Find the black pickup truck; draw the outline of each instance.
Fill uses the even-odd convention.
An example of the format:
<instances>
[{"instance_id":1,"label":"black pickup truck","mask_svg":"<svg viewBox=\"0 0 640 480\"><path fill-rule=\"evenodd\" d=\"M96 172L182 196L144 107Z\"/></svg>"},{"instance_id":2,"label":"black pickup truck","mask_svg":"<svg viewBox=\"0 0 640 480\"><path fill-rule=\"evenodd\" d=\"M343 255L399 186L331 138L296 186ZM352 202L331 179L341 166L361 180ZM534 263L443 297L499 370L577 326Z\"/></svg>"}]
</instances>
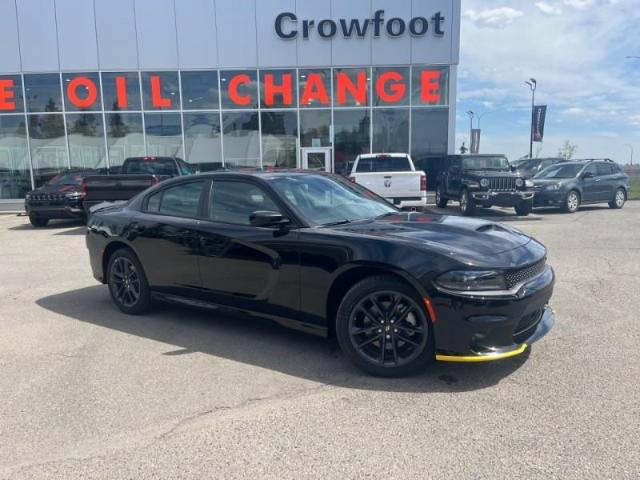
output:
<instances>
[{"instance_id":1,"label":"black pickup truck","mask_svg":"<svg viewBox=\"0 0 640 480\"><path fill-rule=\"evenodd\" d=\"M118 174L98 175L90 176L85 178L82 186L85 194L83 205L88 218L92 206L106 202L127 201L140 192L155 184L172 177L190 175L197 173L195 169L180 158L174 157L130 157L125 160Z\"/></svg>"},{"instance_id":2,"label":"black pickup truck","mask_svg":"<svg viewBox=\"0 0 640 480\"><path fill-rule=\"evenodd\" d=\"M531 212L533 207L534 187L533 182L513 172L507 158L503 155L486 155L451 155L447 157L444 170L439 174L436 189L436 205L441 208L446 207L449 200L458 200L460 204L460 210L463 215L469 216L474 214L477 206L488 208L493 206L514 207L517 215L526 216Z\"/></svg>"}]
</instances>

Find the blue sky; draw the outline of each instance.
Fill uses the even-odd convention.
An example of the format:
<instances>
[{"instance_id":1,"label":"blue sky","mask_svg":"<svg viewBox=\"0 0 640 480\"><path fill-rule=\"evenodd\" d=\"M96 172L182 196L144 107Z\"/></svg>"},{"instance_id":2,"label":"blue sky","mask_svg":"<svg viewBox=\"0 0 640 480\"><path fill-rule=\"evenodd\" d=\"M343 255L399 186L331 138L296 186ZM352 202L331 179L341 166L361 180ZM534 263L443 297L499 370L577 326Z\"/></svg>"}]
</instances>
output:
<instances>
[{"instance_id":1,"label":"blue sky","mask_svg":"<svg viewBox=\"0 0 640 480\"><path fill-rule=\"evenodd\" d=\"M554 156L565 139L577 145L576 158L607 157L628 164L631 144L635 150L634 163L640 163L640 59L626 59L628 55L640 55L640 0L462 0L461 54L458 77L456 148L464 141L468 147L469 120L466 111L485 113L481 121L482 134L481 153L505 153L512 160L528 154L531 94L524 81L532 76L537 79L536 103L548 105L545 139L542 144L534 143L534 156Z\"/></svg>"}]
</instances>

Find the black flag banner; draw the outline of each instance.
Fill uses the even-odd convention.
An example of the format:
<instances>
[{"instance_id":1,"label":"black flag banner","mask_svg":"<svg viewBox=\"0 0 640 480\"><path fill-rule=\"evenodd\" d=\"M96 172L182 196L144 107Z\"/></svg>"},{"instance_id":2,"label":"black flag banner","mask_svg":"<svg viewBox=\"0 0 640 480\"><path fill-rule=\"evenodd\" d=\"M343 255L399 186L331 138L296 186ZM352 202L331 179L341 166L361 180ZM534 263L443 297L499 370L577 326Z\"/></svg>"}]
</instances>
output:
<instances>
[{"instance_id":1,"label":"black flag banner","mask_svg":"<svg viewBox=\"0 0 640 480\"><path fill-rule=\"evenodd\" d=\"M534 142L541 142L543 141L545 121L546 115L547 105L534 106L533 139Z\"/></svg>"}]
</instances>

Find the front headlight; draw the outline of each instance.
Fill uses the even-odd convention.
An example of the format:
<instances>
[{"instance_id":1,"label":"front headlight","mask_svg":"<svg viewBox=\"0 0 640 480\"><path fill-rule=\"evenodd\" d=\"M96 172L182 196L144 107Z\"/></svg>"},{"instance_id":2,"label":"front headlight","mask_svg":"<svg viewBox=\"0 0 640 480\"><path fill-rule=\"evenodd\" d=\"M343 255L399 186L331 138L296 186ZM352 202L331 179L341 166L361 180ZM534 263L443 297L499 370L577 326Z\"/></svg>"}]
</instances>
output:
<instances>
[{"instance_id":1,"label":"front headlight","mask_svg":"<svg viewBox=\"0 0 640 480\"><path fill-rule=\"evenodd\" d=\"M561 188L561 184L557 183L559 184L555 184L547 185L545 188L545 190L550 191L556 191L560 189Z\"/></svg>"},{"instance_id":2,"label":"front headlight","mask_svg":"<svg viewBox=\"0 0 640 480\"><path fill-rule=\"evenodd\" d=\"M478 271L470 270L468 271L451 271L439 276L435 281L436 285L445 289L459 291L479 291L506 290L506 283L502 274L497 271Z\"/></svg>"},{"instance_id":3,"label":"front headlight","mask_svg":"<svg viewBox=\"0 0 640 480\"><path fill-rule=\"evenodd\" d=\"M484 178L480 180L480 186L484 188L488 187L489 185L489 180L485 178Z\"/></svg>"},{"instance_id":4,"label":"front headlight","mask_svg":"<svg viewBox=\"0 0 640 480\"><path fill-rule=\"evenodd\" d=\"M520 188L524 185L524 180L521 178L517 178L515 182L516 186Z\"/></svg>"},{"instance_id":5,"label":"front headlight","mask_svg":"<svg viewBox=\"0 0 640 480\"><path fill-rule=\"evenodd\" d=\"M526 179L525 182L525 186L529 188L535 187L534 186L534 182L532 180L528 179Z\"/></svg>"},{"instance_id":6,"label":"front headlight","mask_svg":"<svg viewBox=\"0 0 640 480\"><path fill-rule=\"evenodd\" d=\"M480 185L480 183L473 181L468 181L467 184L468 187L473 188L478 188Z\"/></svg>"}]
</instances>

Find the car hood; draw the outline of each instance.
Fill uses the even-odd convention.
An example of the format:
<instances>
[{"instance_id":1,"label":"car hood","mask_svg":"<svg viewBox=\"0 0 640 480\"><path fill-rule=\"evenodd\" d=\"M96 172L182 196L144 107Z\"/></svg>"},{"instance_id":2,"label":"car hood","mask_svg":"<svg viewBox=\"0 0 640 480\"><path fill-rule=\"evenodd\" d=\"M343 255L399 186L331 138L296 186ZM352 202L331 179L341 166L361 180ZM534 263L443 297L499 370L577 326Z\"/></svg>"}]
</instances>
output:
<instances>
[{"instance_id":1,"label":"car hood","mask_svg":"<svg viewBox=\"0 0 640 480\"><path fill-rule=\"evenodd\" d=\"M535 186L543 186L562 183L565 183L571 180L571 178L559 178L539 179L535 179L534 177L533 181Z\"/></svg>"},{"instance_id":2,"label":"car hood","mask_svg":"<svg viewBox=\"0 0 640 480\"><path fill-rule=\"evenodd\" d=\"M522 232L510 226L480 219L470 219L465 217L432 215L412 212L414 213L400 213L371 221L356 222L338 227L332 227L338 230L370 237L383 238L409 244L420 249L449 257L471 266L490 266L496 268L506 268L535 262L546 255L545 247Z\"/></svg>"},{"instance_id":3,"label":"car hood","mask_svg":"<svg viewBox=\"0 0 640 480\"><path fill-rule=\"evenodd\" d=\"M28 193L49 194L56 193L56 194L60 193L65 194L77 192L81 191L80 185L68 185L61 184L57 185L45 185Z\"/></svg>"}]
</instances>

